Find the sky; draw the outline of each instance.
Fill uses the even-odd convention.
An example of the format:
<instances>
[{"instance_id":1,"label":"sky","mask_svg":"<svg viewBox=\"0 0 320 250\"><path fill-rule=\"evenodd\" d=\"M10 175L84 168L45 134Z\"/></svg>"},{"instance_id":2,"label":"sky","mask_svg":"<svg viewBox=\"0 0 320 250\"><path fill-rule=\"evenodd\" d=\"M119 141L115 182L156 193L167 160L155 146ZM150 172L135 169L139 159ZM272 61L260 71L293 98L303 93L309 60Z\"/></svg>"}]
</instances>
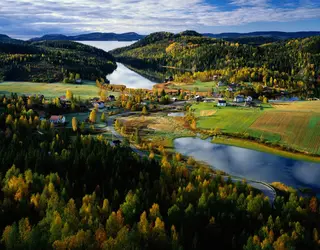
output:
<instances>
[{"instance_id":1,"label":"sky","mask_svg":"<svg viewBox=\"0 0 320 250\"><path fill-rule=\"evenodd\" d=\"M158 31L180 32L184 30L195 30L202 33L240 32L263 31L320 31L320 0L0 0L0 34L6 34L16 38L30 37L48 34L64 34L69 35L96 32L114 32L118 33L135 32L142 34L147 34Z\"/></svg>"}]
</instances>

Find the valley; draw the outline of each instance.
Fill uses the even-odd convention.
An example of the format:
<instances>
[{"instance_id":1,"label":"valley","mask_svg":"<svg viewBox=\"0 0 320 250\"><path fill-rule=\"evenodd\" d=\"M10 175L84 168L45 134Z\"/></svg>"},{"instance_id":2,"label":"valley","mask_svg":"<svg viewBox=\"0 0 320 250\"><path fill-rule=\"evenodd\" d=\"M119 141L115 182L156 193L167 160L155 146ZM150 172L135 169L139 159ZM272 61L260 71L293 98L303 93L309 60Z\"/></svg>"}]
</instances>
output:
<instances>
[{"instance_id":1,"label":"valley","mask_svg":"<svg viewBox=\"0 0 320 250\"><path fill-rule=\"evenodd\" d=\"M278 240L263 241L271 246L282 243L283 232L297 233L301 224L312 233L300 242L312 242L318 222L318 205L313 205L320 194L320 117L318 52L319 38L312 38L275 42L270 45L249 45L205 37L193 32L187 31L179 34L155 33L136 42L122 43L95 41L68 42L64 41L33 42L23 45L32 50L32 56L12 50L12 42L0 47L3 68L0 72L4 81L0 82L0 180L2 187L0 194L0 214L4 219L0 224L3 234L1 244L14 249L23 249L31 244L22 238L15 242L11 239L17 230L21 236L32 223L28 239L44 249L79 249L90 244L90 249L120 249L120 242L135 249L142 245L147 249L183 249L172 247L179 244L174 235L180 234L180 244L186 249L199 239L197 248L202 249L214 238L206 238L206 233L211 232L216 241L223 236L223 245L236 249L251 245L252 233L263 227L267 234L275 233ZM304 46L298 59L292 61L295 46ZM245 225L247 229L239 230L235 225ZM39 240L40 231L49 232ZM291 220L300 221L291 229ZM295 242L295 238L290 236L287 242ZM10 212L13 206L18 212ZM272 59L268 53L276 54Z\"/></svg>"}]
</instances>

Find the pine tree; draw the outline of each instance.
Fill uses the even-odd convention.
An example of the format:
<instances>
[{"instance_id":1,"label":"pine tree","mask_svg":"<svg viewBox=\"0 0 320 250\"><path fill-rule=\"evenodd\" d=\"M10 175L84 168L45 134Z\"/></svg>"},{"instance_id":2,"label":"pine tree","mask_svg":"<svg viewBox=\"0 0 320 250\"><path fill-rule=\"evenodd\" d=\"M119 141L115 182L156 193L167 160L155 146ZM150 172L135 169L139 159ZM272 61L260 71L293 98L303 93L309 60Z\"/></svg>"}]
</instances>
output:
<instances>
[{"instance_id":1,"label":"pine tree","mask_svg":"<svg viewBox=\"0 0 320 250\"><path fill-rule=\"evenodd\" d=\"M106 113L102 112L100 119L101 122L105 122L106 121L105 114Z\"/></svg>"}]
</instances>

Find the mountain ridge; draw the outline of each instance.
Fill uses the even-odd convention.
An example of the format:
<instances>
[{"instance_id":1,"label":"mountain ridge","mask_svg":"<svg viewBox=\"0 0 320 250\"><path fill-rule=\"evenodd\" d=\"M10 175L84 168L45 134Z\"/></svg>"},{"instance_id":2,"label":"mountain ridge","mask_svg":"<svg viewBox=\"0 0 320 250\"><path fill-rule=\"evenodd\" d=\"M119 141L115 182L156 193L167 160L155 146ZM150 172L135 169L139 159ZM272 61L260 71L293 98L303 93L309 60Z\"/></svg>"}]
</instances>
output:
<instances>
[{"instance_id":1,"label":"mountain ridge","mask_svg":"<svg viewBox=\"0 0 320 250\"><path fill-rule=\"evenodd\" d=\"M92 33L84 34L69 36L61 34L48 34L41 37L36 37L29 40L30 41L34 42L34 41L55 40L60 40L81 41L134 41L139 40L145 36L138 34L134 32L120 33L122 34L112 33L107 33L96 32Z\"/></svg>"},{"instance_id":2,"label":"mountain ridge","mask_svg":"<svg viewBox=\"0 0 320 250\"><path fill-rule=\"evenodd\" d=\"M195 31L189 30L181 32L176 34L176 35L180 34L192 36L202 36L214 38L228 39L230 40L235 39L239 39L257 37L262 37L271 39L276 40L281 40L299 38L304 38L312 36L320 36L320 31L303 31L293 32L271 31L259 31L243 33L234 32L214 33L199 33ZM142 35L135 32L118 33L108 32L110 33L94 32L92 33L82 34L69 36L61 34L47 34L41 37L32 38L28 41L60 40L81 41L133 41L140 40L148 35ZM162 32L155 32L148 34L160 33ZM1 41L1 35L0 38Z\"/></svg>"}]
</instances>

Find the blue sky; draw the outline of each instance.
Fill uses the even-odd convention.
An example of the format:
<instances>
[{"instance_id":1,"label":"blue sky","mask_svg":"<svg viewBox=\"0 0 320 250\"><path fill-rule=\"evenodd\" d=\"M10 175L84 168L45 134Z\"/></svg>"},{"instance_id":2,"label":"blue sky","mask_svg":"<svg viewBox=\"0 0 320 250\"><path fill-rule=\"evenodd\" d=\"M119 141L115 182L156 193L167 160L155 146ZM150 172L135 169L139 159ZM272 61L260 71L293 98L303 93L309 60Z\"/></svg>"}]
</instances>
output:
<instances>
[{"instance_id":1,"label":"blue sky","mask_svg":"<svg viewBox=\"0 0 320 250\"><path fill-rule=\"evenodd\" d=\"M188 29L204 32L216 33L229 32L271 31L298 31L309 30L320 31L320 0L196 0L67 0L0 0L0 33L10 35L14 37L25 37L36 36L51 33L76 34L92 32L135 32L146 34L157 31L164 31L178 32Z\"/></svg>"}]
</instances>

